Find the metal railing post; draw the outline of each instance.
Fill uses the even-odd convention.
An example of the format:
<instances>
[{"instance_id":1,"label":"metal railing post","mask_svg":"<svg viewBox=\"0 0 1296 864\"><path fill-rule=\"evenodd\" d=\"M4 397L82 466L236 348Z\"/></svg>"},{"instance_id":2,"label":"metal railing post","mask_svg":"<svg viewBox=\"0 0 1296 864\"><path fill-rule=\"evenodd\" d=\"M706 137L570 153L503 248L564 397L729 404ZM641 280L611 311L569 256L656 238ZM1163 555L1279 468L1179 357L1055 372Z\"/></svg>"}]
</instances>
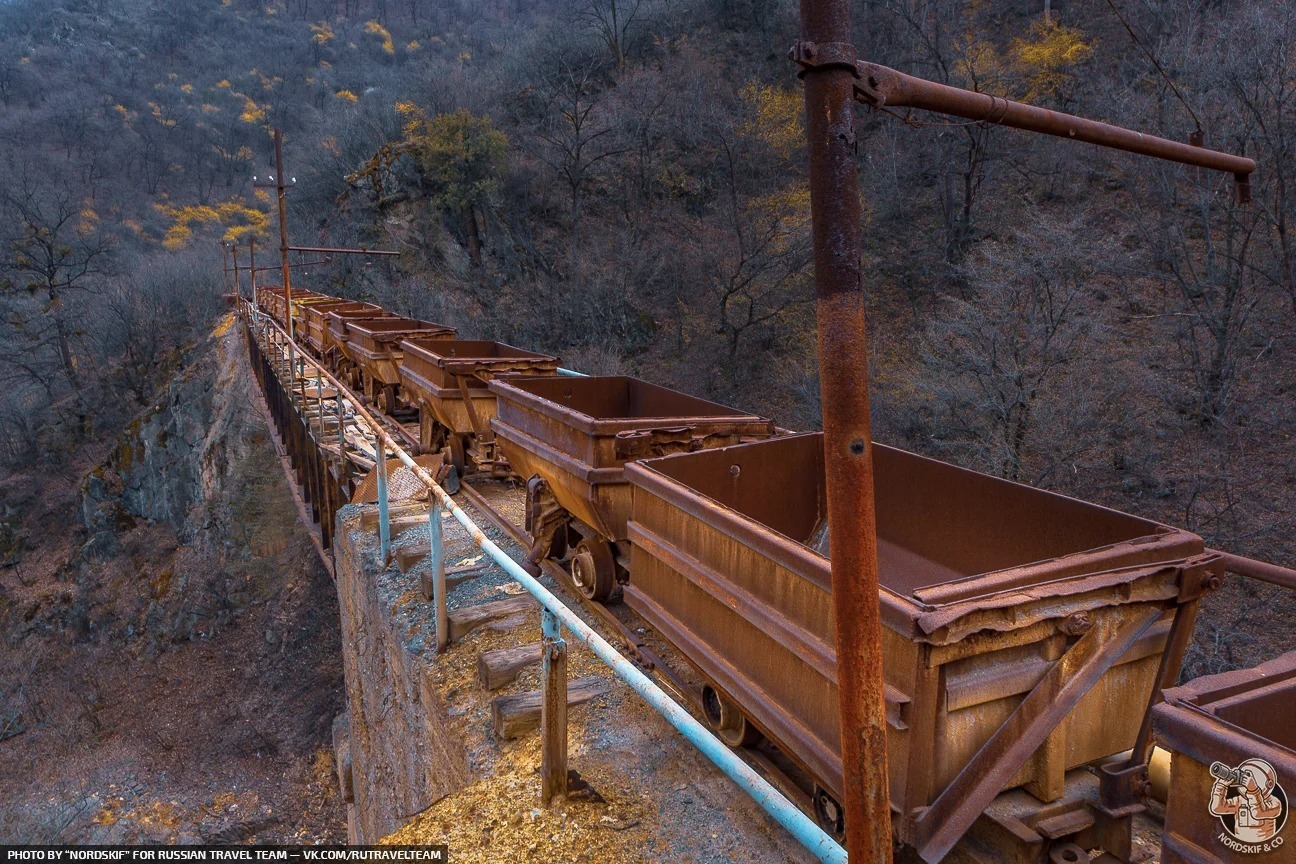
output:
<instances>
[{"instance_id":1,"label":"metal railing post","mask_svg":"<svg viewBox=\"0 0 1296 864\"><path fill-rule=\"evenodd\" d=\"M376 454L377 460L377 491L379 510L379 527L380 553L385 566L389 559L390 529L387 472L385 446L380 436L377 440Z\"/></svg>"},{"instance_id":2,"label":"metal railing post","mask_svg":"<svg viewBox=\"0 0 1296 864\"><path fill-rule=\"evenodd\" d=\"M542 608L541 618L543 647L541 732L542 760L541 766L542 782L541 802L543 806L565 799L568 791L567 746L567 645L561 635L561 623L556 615L547 608Z\"/></svg>"},{"instance_id":3,"label":"metal railing post","mask_svg":"<svg viewBox=\"0 0 1296 864\"><path fill-rule=\"evenodd\" d=\"M443 530L442 522L443 508L434 495L430 495L431 503L429 514L429 539L431 562L430 584L424 583L424 597L434 603L434 616L438 651L444 650L449 643L447 598Z\"/></svg>"},{"instance_id":4,"label":"metal railing post","mask_svg":"<svg viewBox=\"0 0 1296 864\"><path fill-rule=\"evenodd\" d=\"M345 413L343 397L341 389L335 388L337 396L338 442L339 450L339 456L344 462L346 457L345 438Z\"/></svg>"}]
</instances>

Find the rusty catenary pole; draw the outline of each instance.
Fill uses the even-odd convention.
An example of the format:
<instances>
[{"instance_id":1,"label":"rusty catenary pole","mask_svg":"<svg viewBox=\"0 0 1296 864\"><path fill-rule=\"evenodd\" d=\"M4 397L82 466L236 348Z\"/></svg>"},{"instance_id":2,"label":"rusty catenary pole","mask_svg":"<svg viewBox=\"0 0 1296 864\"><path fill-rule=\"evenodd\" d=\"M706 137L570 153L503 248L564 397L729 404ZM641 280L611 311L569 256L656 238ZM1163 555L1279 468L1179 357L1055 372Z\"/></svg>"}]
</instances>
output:
<instances>
[{"instance_id":1,"label":"rusty catenary pole","mask_svg":"<svg viewBox=\"0 0 1296 864\"><path fill-rule=\"evenodd\" d=\"M892 848L887 755L868 384L868 359L860 255L860 204L856 166L856 145L853 115L855 52L850 43L850 0L801 0L802 40L793 50L803 60L807 127L816 292L816 314L821 382L832 588L834 606L844 781L844 822L850 859L875 864L890 862Z\"/></svg>"},{"instance_id":2,"label":"rusty catenary pole","mask_svg":"<svg viewBox=\"0 0 1296 864\"><path fill-rule=\"evenodd\" d=\"M256 277L255 254L255 239L249 236L249 267L251 283L251 299L254 304L256 301Z\"/></svg>"},{"instance_id":3,"label":"rusty catenary pole","mask_svg":"<svg viewBox=\"0 0 1296 864\"><path fill-rule=\"evenodd\" d=\"M285 301L285 314L289 339L293 337L293 319L291 303L290 272L288 255L289 248L286 225L285 179L283 169L282 132L278 127L274 129L274 139L276 170L275 182L277 191L282 272L282 278Z\"/></svg>"}]
</instances>

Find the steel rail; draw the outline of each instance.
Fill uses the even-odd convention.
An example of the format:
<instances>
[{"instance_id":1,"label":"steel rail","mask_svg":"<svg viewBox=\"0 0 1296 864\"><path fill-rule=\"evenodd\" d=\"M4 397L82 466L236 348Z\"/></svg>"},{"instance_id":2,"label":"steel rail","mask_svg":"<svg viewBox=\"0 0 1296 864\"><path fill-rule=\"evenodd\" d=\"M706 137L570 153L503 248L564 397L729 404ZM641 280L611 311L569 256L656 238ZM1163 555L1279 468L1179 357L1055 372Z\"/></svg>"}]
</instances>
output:
<instances>
[{"instance_id":1,"label":"steel rail","mask_svg":"<svg viewBox=\"0 0 1296 864\"><path fill-rule=\"evenodd\" d=\"M654 682L492 541L417 462L392 438L360 403L355 395L314 358L287 339L320 374L352 400L355 416L367 424L377 439L418 478L438 501L440 509L447 511L467 530L473 542L552 614L583 644L608 666L708 759L737 785L818 860L827 864L848 864L846 851L797 807L717 738ZM271 316L265 316L265 320L287 338L287 333ZM440 523L436 515L430 521Z\"/></svg>"}]
</instances>

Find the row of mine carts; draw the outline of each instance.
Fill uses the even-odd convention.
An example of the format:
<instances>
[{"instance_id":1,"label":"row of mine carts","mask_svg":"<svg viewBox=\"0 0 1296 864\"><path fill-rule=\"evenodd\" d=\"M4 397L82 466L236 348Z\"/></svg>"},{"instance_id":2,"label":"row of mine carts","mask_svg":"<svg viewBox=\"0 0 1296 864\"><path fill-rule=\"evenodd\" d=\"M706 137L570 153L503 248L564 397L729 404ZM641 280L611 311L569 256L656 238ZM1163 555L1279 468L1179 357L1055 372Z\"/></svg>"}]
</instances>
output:
<instances>
[{"instance_id":1,"label":"row of mine carts","mask_svg":"<svg viewBox=\"0 0 1296 864\"><path fill-rule=\"evenodd\" d=\"M1133 824L1149 807L1149 728L1172 754L1163 861L1229 861L1245 830L1211 810L1217 782L1237 801L1253 793L1218 776L1248 758L1268 764L1277 797L1281 778L1296 789L1296 654L1241 683L1200 678L1158 707L1163 689L1176 684L1200 600L1224 576L1220 557L1187 531L879 445L874 450L890 784L896 839L929 861L939 861L960 837L967 854L994 861L1087 861L1095 848L1112 861L1134 861ZM457 339L454 328L392 315L371 304L297 292L292 297L294 324L310 348L391 416L417 410L420 446L444 453L461 473L516 477L525 482L529 564L556 559L589 601L627 604L685 657L705 682L699 699L703 713L724 742L756 751L805 778L803 802L826 829L842 837L842 772L822 435L782 431L770 420L629 377L576 377L560 374L558 358L487 341ZM1254 695L1266 708L1219 712L1194 706L1222 688L1233 706ZM284 322L284 295L268 287L257 296L262 309Z\"/></svg>"}]
</instances>

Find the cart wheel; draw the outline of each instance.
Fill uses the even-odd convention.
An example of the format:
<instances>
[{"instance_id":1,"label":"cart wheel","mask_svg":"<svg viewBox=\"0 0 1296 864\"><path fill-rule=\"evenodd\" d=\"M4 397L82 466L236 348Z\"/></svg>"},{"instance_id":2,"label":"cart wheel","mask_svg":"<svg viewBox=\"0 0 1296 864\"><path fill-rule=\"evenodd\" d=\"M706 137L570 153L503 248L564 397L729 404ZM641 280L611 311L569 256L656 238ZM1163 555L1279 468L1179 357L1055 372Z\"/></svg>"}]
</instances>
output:
<instances>
[{"instance_id":1,"label":"cart wheel","mask_svg":"<svg viewBox=\"0 0 1296 864\"><path fill-rule=\"evenodd\" d=\"M395 414L399 403L397 385L379 385L381 388L382 405L381 410L390 416Z\"/></svg>"},{"instance_id":2,"label":"cart wheel","mask_svg":"<svg viewBox=\"0 0 1296 864\"><path fill-rule=\"evenodd\" d=\"M845 841L844 822L844 813L842 808L835 798L825 790L816 785L814 789L813 802L813 809L816 821L822 829L840 843Z\"/></svg>"},{"instance_id":3,"label":"cart wheel","mask_svg":"<svg viewBox=\"0 0 1296 864\"><path fill-rule=\"evenodd\" d=\"M584 597L594 600L602 601L608 599L616 586L616 569L615 560L611 547L601 539L593 538L580 541L570 567L575 585Z\"/></svg>"},{"instance_id":4,"label":"cart wheel","mask_svg":"<svg viewBox=\"0 0 1296 864\"><path fill-rule=\"evenodd\" d=\"M702 707L707 720L719 738L731 747L754 747L761 742L763 736L735 704L710 685L704 685L702 692Z\"/></svg>"},{"instance_id":5,"label":"cart wheel","mask_svg":"<svg viewBox=\"0 0 1296 864\"><path fill-rule=\"evenodd\" d=\"M447 445L449 449L449 460L462 477L465 472L466 458L464 445L462 436L457 434L452 434L447 436Z\"/></svg>"}]
</instances>

